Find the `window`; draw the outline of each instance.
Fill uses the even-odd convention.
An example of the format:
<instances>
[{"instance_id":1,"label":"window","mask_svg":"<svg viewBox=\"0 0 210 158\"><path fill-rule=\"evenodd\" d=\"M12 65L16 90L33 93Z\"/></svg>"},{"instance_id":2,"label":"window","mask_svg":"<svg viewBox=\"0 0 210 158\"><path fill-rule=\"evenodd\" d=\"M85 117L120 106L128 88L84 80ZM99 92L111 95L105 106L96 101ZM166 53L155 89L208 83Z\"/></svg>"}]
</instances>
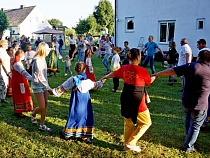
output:
<instances>
[{"instance_id":1,"label":"window","mask_svg":"<svg viewBox=\"0 0 210 158\"><path fill-rule=\"evenodd\" d=\"M125 18L126 26L126 30L125 28L126 32L134 32L134 17L127 17Z\"/></svg>"},{"instance_id":2,"label":"window","mask_svg":"<svg viewBox=\"0 0 210 158\"><path fill-rule=\"evenodd\" d=\"M203 18L199 18L201 19L197 19L197 30L203 30L204 28L204 23L205 19Z\"/></svg>"},{"instance_id":3,"label":"window","mask_svg":"<svg viewBox=\"0 0 210 158\"><path fill-rule=\"evenodd\" d=\"M161 21L163 22L159 22L159 41L165 43L167 43L174 40L175 25L175 21Z\"/></svg>"}]
</instances>

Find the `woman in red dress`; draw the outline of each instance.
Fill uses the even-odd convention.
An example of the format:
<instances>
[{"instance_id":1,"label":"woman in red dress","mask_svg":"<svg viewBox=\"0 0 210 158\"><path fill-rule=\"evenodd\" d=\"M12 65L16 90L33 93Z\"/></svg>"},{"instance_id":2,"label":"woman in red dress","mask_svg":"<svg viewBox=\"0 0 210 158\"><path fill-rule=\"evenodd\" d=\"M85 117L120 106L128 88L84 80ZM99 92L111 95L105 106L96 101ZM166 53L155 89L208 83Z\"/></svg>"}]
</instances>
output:
<instances>
[{"instance_id":1,"label":"woman in red dress","mask_svg":"<svg viewBox=\"0 0 210 158\"><path fill-rule=\"evenodd\" d=\"M29 87L28 82L27 80L31 80L32 78L32 76L25 70L23 65L21 61L24 60L24 53L22 50L18 50L15 54L15 60L13 66L12 75L13 79L12 82L13 96L14 110L18 117L23 117L25 116L21 113L24 112L26 112L34 110L33 109L33 103Z\"/></svg>"}]
</instances>

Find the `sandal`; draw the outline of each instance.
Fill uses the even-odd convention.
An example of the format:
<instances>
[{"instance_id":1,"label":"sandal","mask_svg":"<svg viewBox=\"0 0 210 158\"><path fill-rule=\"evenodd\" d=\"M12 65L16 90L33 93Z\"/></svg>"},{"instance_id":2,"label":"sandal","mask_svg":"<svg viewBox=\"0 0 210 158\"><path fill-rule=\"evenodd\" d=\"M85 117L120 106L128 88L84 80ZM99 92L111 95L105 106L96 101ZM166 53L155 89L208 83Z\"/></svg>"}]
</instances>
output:
<instances>
[{"instance_id":1,"label":"sandal","mask_svg":"<svg viewBox=\"0 0 210 158\"><path fill-rule=\"evenodd\" d=\"M40 125L39 130L50 132L52 131L50 127L49 129L46 125Z\"/></svg>"},{"instance_id":2,"label":"sandal","mask_svg":"<svg viewBox=\"0 0 210 158\"><path fill-rule=\"evenodd\" d=\"M38 123L36 117L32 116L32 112L30 115L32 124L37 124Z\"/></svg>"},{"instance_id":3,"label":"sandal","mask_svg":"<svg viewBox=\"0 0 210 158\"><path fill-rule=\"evenodd\" d=\"M4 99L1 99L1 102L4 103L9 104L10 102Z\"/></svg>"}]
</instances>

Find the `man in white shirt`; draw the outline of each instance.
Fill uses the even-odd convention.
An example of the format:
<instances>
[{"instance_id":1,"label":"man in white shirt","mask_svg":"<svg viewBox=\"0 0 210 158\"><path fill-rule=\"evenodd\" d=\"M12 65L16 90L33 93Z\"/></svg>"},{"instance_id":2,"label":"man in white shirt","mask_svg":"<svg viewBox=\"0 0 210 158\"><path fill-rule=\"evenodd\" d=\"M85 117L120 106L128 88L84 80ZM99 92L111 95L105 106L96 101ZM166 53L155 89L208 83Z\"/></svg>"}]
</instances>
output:
<instances>
[{"instance_id":1,"label":"man in white shirt","mask_svg":"<svg viewBox=\"0 0 210 158\"><path fill-rule=\"evenodd\" d=\"M180 42L181 45L181 49L179 54L178 65L179 66L183 65L187 63L191 63L192 59L192 51L189 45L188 44L188 39L184 38L182 38ZM184 76L180 76L180 77L182 81L182 86L184 86L184 82L185 82ZM182 89L180 90L178 91L181 92L184 90Z\"/></svg>"},{"instance_id":2,"label":"man in white shirt","mask_svg":"<svg viewBox=\"0 0 210 158\"><path fill-rule=\"evenodd\" d=\"M75 43L76 45L76 43L73 37L73 35L72 33L69 37L69 42L68 40L69 48L69 54L70 60L72 57L72 55L76 47Z\"/></svg>"},{"instance_id":3,"label":"man in white shirt","mask_svg":"<svg viewBox=\"0 0 210 158\"><path fill-rule=\"evenodd\" d=\"M192 57L192 51L189 45L188 44L188 40L185 38L183 38L183 40L182 38L180 42L181 46L181 50L179 54L178 66L179 66L183 65L187 63L191 63Z\"/></svg>"}]
</instances>

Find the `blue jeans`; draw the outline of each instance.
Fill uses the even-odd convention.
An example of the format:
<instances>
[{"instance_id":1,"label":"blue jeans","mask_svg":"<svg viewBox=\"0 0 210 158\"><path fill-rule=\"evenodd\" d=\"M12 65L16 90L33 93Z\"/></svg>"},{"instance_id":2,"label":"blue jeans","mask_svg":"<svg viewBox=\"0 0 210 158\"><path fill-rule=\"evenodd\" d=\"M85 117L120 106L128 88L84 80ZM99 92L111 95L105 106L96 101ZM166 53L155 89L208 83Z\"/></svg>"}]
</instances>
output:
<instances>
[{"instance_id":1,"label":"blue jeans","mask_svg":"<svg viewBox=\"0 0 210 158\"><path fill-rule=\"evenodd\" d=\"M62 46L59 46L59 52L62 56Z\"/></svg>"},{"instance_id":2,"label":"blue jeans","mask_svg":"<svg viewBox=\"0 0 210 158\"><path fill-rule=\"evenodd\" d=\"M184 108L185 120L186 134L186 138L184 144L184 148L188 151L190 151L194 150L194 145L196 141L199 134L200 128L202 125L207 115L207 110L196 110L192 109Z\"/></svg>"},{"instance_id":3,"label":"blue jeans","mask_svg":"<svg viewBox=\"0 0 210 158\"><path fill-rule=\"evenodd\" d=\"M109 59L111 55L111 54L106 53L102 61L102 62L106 68L108 72L109 70L110 72Z\"/></svg>"},{"instance_id":4,"label":"blue jeans","mask_svg":"<svg viewBox=\"0 0 210 158\"><path fill-rule=\"evenodd\" d=\"M79 61L80 61L84 62L85 52L81 50L78 50L78 55Z\"/></svg>"},{"instance_id":5,"label":"blue jeans","mask_svg":"<svg viewBox=\"0 0 210 158\"><path fill-rule=\"evenodd\" d=\"M151 56L147 55L143 63L143 67L146 68L147 64L150 62L150 68L152 72L153 75L155 73L154 62L154 56Z\"/></svg>"}]
</instances>

